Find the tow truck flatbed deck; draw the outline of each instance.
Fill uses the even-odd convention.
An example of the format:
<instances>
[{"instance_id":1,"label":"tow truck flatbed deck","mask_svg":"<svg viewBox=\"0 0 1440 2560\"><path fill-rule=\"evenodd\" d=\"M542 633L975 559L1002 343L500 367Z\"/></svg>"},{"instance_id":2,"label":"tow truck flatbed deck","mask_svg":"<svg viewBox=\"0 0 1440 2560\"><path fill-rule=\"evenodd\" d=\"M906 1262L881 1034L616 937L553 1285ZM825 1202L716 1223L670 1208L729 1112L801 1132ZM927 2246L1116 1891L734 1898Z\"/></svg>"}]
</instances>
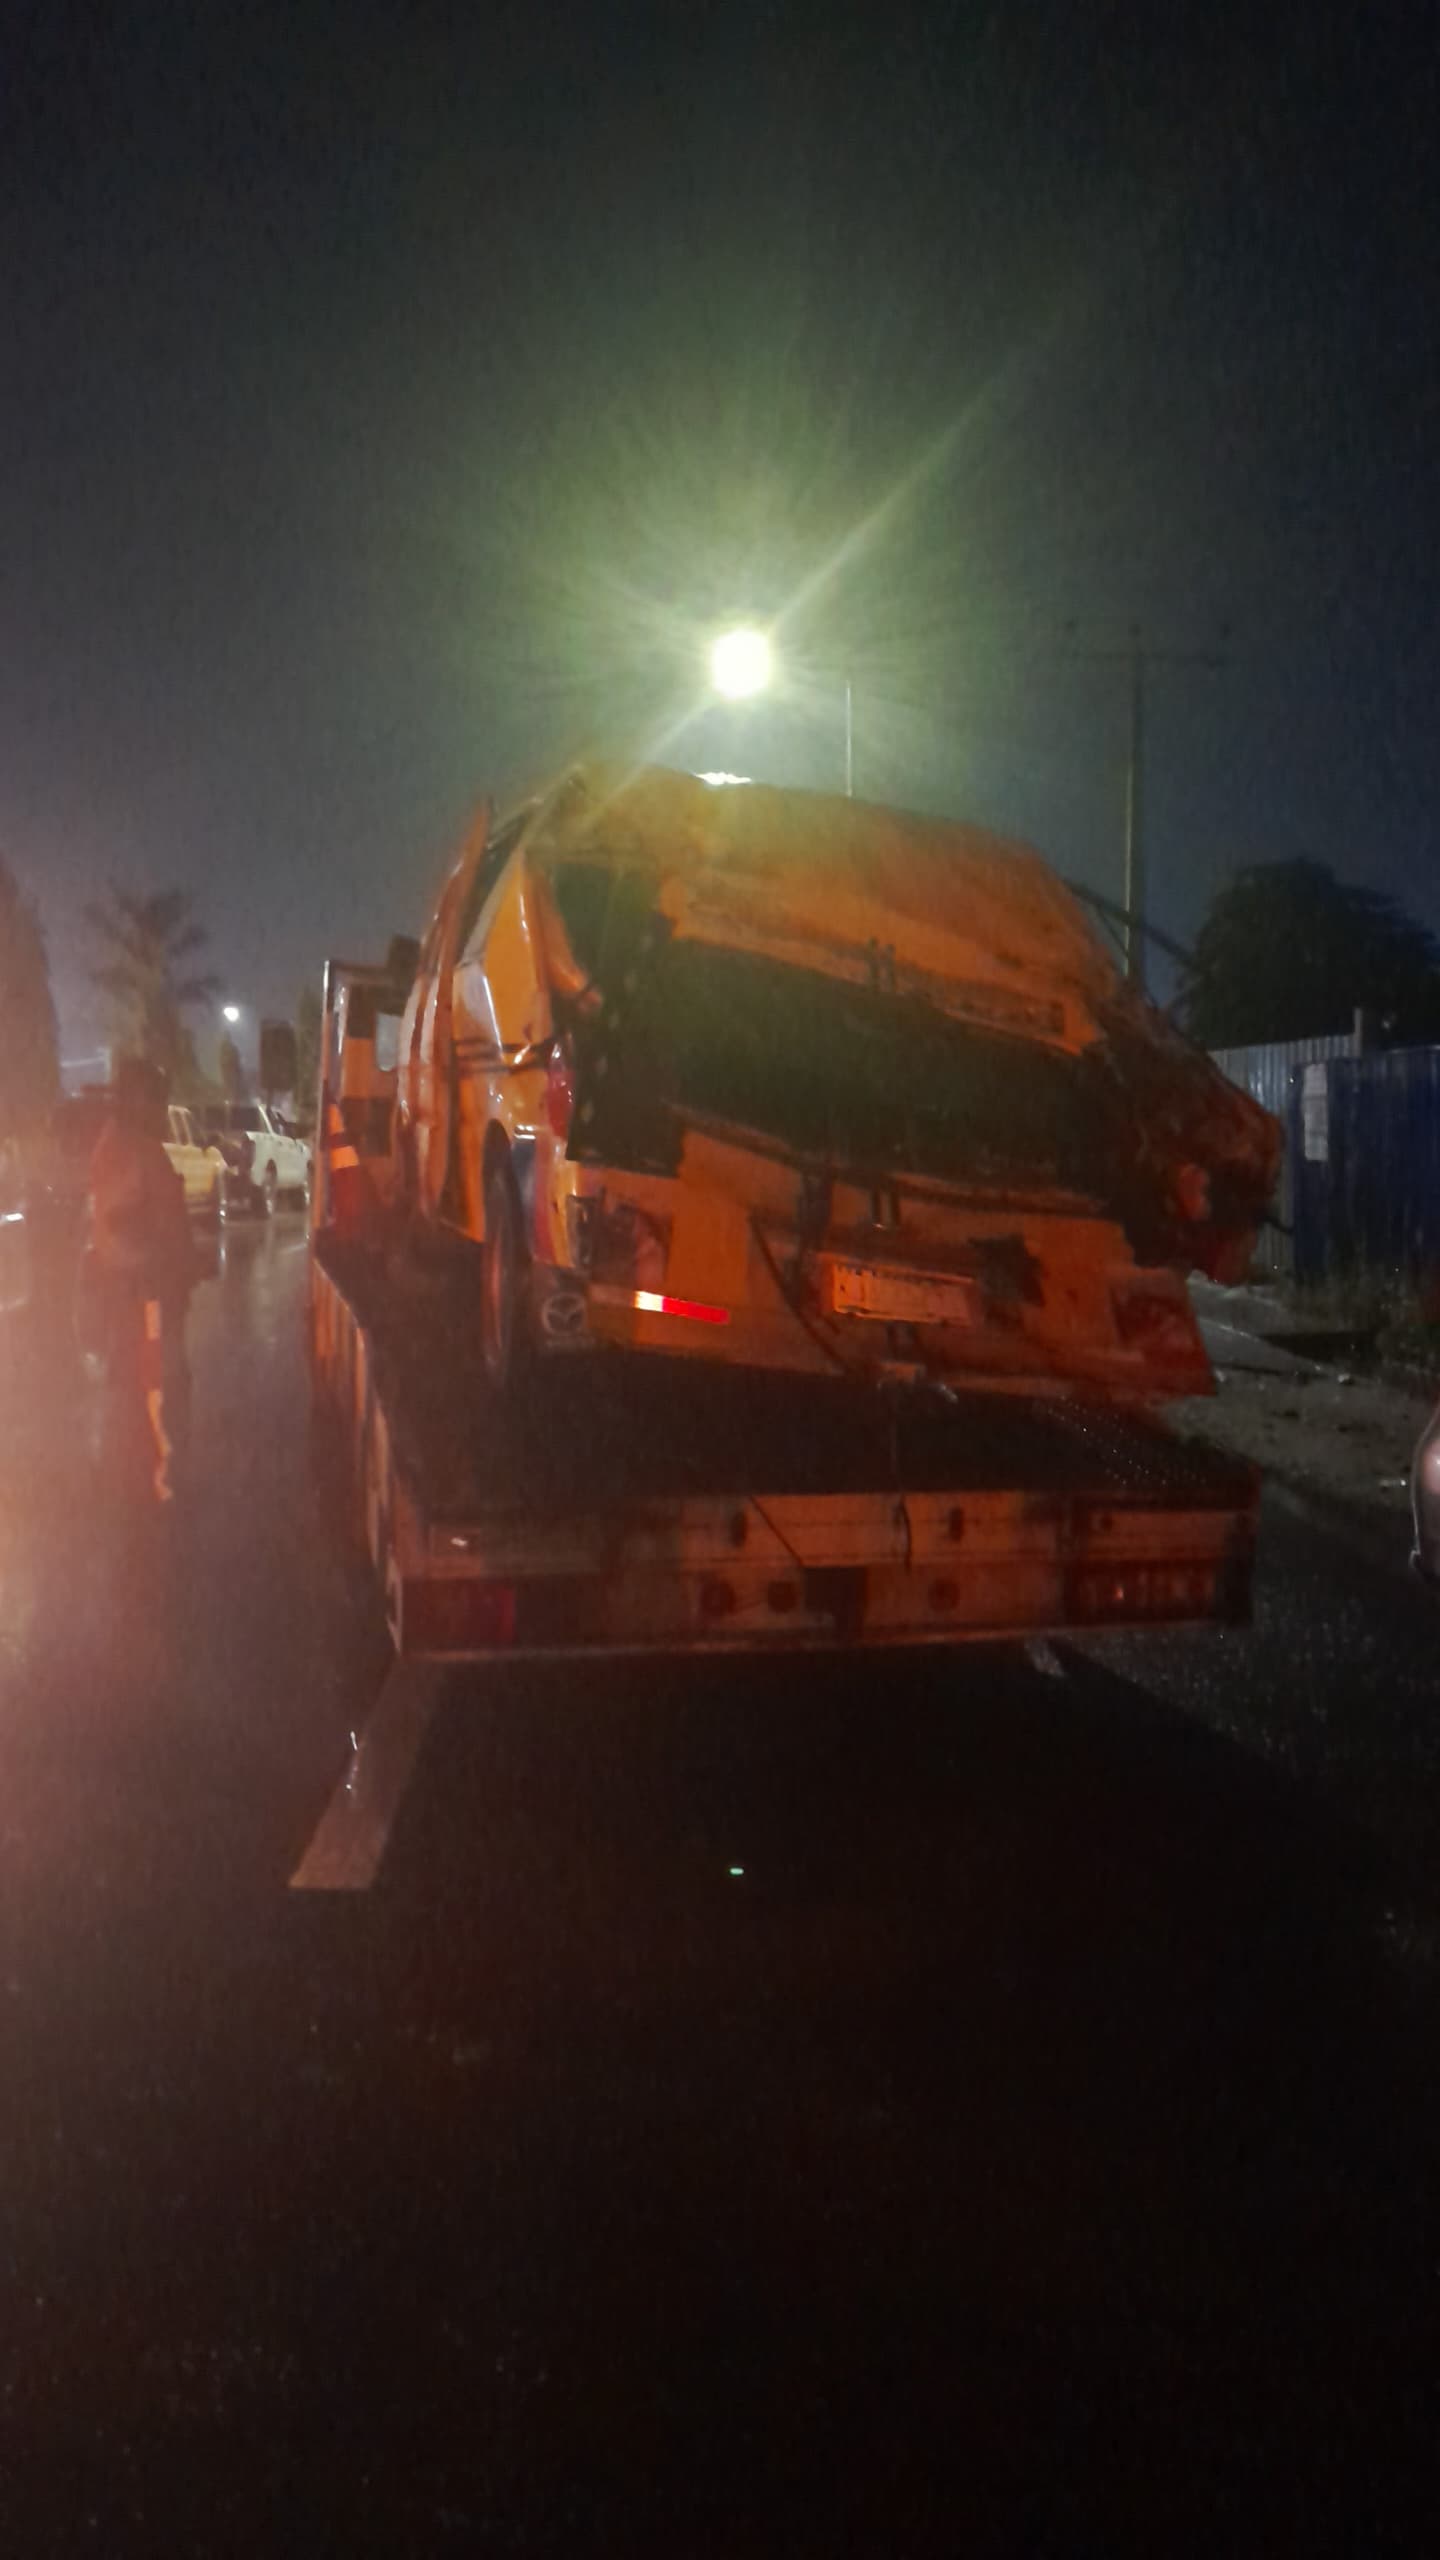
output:
<instances>
[{"instance_id":1,"label":"tow truck flatbed deck","mask_svg":"<svg viewBox=\"0 0 1440 2560\"><path fill-rule=\"evenodd\" d=\"M577 1354L541 1372L512 1410L497 1405L480 1362L478 1286L463 1261L422 1266L318 1232L313 1241L311 1328L318 1389L344 1426L394 1641L402 1653L472 1658L507 1653L760 1648L952 1640L1101 1625L1244 1618L1248 1611L1259 1481L1251 1468L1174 1434L1149 1415L1062 1399L967 1396L718 1369L687 1361Z\"/></svg>"}]
</instances>

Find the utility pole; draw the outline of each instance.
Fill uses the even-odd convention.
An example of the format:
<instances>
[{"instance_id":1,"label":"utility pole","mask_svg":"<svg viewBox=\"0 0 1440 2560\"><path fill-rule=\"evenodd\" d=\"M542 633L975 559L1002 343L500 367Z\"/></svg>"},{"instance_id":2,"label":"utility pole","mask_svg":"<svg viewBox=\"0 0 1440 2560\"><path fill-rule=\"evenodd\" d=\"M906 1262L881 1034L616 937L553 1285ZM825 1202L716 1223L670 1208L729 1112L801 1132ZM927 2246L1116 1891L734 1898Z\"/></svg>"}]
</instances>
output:
<instances>
[{"instance_id":1,"label":"utility pole","mask_svg":"<svg viewBox=\"0 0 1440 2560\"><path fill-rule=\"evenodd\" d=\"M1123 951L1127 981L1143 992L1145 972L1144 921L1146 902L1146 884L1142 802L1143 778L1145 658L1137 625L1131 635L1130 745L1127 777L1123 900L1125 911Z\"/></svg>"},{"instance_id":2,"label":"utility pole","mask_svg":"<svg viewBox=\"0 0 1440 2560\"><path fill-rule=\"evenodd\" d=\"M1153 666L1222 668L1227 662L1224 646L1213 652L1147 645L1140 624L1132 625L1124 649L1072 647L1068 654L1093 664L1125 664L1129 674L1129 743L1125 803L1123 916L1122 933L1126 980L1143 993L1145 977L1147 874L1144 828L1144 779L1146 680ZM1076 625L1070 622L1065 628L1073 643Z\"/></svg>"}]
</instances>

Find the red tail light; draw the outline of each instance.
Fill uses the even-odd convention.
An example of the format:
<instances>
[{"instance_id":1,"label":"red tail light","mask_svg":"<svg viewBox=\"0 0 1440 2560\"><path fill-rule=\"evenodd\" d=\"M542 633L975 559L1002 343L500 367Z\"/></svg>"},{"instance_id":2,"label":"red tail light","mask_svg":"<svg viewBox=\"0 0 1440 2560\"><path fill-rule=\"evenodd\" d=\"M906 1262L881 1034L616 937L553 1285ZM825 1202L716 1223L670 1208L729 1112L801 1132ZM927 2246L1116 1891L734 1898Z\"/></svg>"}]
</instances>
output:
<instances>
[{"instance_id":1,"label":"red tail light","mask_svg":"<svg viewBox=\"0 0 1440 2560\"><path fill-rule=\"evenodd\" d=\"M729 1325L732 1313L728 1308L649 1290L634 1290L598 1283L591 1285L591 1303L634 1309L645 1314L669 1317L716 1326Z\"/></svg>"},{"instance_id":2,"label":"red tail light","mask_svg":"<svg viewBox=\"0 0 1440 2560\"><path fill-rule=\"evenodd\" d=\"M646 1291L636 1291L632 1302L641 1311L713 1325L727 1325L730 1321L730 1311L724 1307Z\"/></svg>"}]
</instances>

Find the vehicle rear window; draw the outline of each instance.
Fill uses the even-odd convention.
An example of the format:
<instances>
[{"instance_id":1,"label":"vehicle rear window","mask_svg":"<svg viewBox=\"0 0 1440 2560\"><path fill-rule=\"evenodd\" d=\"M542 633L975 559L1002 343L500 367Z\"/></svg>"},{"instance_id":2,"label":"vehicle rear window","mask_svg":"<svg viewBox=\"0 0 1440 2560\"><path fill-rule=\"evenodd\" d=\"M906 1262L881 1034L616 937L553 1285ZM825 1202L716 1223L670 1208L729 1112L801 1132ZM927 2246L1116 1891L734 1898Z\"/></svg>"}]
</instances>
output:
<instances>
[{"instance_id":1,"label":"vehicle rear window","mask_svg":"<svg viewBox=\"0 0 1440 2560\"><path fill-rule=\"evenodd\" d=\"M1094 1128L1072 1060L1037 1043L956 1022L925 1005L756 957L680 940L658 962L663 1024L678 1108L768 1133L809 1156L849 1167L904 1167L920 1174L1089 1187Z\"/></svg>"}]
</instances>

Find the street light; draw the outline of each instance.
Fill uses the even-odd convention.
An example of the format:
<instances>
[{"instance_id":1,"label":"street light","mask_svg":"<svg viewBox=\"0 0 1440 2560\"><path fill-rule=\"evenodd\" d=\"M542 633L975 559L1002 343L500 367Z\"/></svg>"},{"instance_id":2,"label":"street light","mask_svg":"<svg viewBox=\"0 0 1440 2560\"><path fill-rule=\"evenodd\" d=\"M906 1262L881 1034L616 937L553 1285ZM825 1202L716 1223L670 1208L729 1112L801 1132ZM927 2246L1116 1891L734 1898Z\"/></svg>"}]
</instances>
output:
<instances>
[{"instance_id":1,"label":"street light","mask_svg":"<svg viewBox=\"0 0 1440 2560\"><path fill-rule=\"evenodd\" d=\"M238 1025L241 1019L241 1009L237 1004L227 1003L222 1008L222 1017L228 1025Z\"/></svg>"},{"instance_id":2,"label":"street light","mask_svg":"<svg viewBox=\"0 0 1440 2560\"><path fill-rule=\"evenodd\" d=\"M712 686L719 695L734 701L751 698L770 687L774 674L774 658L768 634L755 626L741 625L725 630L712 642L709 661ZM847 799L853 795L853 687L848 674L843 681L843 710L844 792Z\"/></svg>"},{"instance_id":3,"label":"street light","mask_svg":"<svg viewBox=\"0 0 1440 2560\"><path fill-rule=\"evenodd\" d=\"M749 622L735 622L735 626L710 643L710 684L729 701L747 701L755 694L763 694L774 679L774 654L767 635ZM850 678L846 677L846 800L856 795L856 704Z\"/></svg>"},{"instance_id":4,"label":"street light","mask_svg":"<svg viewBox=\"0 0 1440 2560\"><path fill-rule=\"evenodd\" d=\"M754 696L768 687L772 678L772 654L768 635L752 626L738 626L722 633L713 642L710 653L711 679L716 691L728 699L739 700Z\"/></svg>"}]
</instances>

